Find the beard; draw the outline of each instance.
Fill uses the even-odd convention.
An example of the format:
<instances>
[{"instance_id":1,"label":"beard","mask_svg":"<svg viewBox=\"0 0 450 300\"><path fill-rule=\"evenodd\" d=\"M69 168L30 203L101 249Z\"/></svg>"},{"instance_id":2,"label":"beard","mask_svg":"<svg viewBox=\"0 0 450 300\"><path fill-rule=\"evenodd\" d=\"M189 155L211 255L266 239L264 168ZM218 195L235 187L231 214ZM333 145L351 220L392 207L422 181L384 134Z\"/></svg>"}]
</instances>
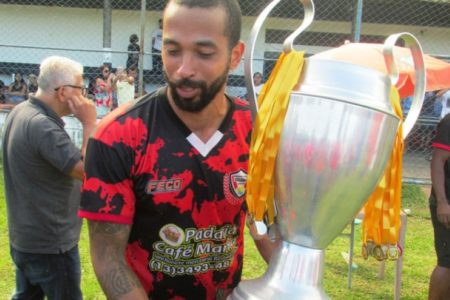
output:
<instances>
[{"instance_id":1,"label":"beard","mask_svg":"<svg viewBox=\"0 0 450 300\"><path fill-rule=\"evenodd\" d=\"M180 109L184 111L191 112L199 112L203 110L214 98L221 89L226 82L228 77L229 67L227 66L222 74L213 81L209 87L206 82L202 80L196 81L186 78L175 81L171 81L167 74L164 70L164 76L167 82L173 99L176 106ZM179 95L175 89L179 87L199 88L201 91L199 98L184 98Z\"/></svg>"}]
</instances>

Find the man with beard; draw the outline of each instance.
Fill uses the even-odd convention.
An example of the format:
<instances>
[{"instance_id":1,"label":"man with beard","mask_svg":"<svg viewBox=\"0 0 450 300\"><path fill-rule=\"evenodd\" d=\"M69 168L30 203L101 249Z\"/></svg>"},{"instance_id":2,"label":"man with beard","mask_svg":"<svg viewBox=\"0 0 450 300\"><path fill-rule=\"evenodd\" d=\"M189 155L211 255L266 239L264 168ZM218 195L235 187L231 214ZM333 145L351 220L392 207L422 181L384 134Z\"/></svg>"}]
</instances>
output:
<instances>
[{"instance_id":1,"label":"man with beard","mask_svg":"<svg viewBox=\"0 0 450 300\"><path fill-rule=\"evenodd\" d=\"M246 214L245 191L252 124L250 111L246 102L227 96L225 90L228 72L238 66L245 47L240 40L241 12L236 0L170 0L164 11L163 42L162 56L165 76L168 86L118 109L104 119L89 142L79 215L88 219L92 262L101 287L109 299L224 299L240 281L243 262L243 234ZM259 237L255 242L263 257L268 260L275 245L265 236Z\"/></svg>"}]
</instances>

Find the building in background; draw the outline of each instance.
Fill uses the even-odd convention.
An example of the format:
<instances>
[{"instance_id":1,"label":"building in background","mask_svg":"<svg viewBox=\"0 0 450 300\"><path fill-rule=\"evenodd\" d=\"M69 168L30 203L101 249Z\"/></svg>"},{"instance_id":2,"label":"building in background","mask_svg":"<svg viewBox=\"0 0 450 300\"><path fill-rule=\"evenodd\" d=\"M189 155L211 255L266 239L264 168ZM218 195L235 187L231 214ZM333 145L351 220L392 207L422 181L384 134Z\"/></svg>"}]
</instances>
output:
<instances>
[{"instance_id":1,"label":"building in background","mask_svg":"<svg viewBox=\"0 0 450 300\"><path fill-rule=\"evenodd\" d=\"M26 76L31 73L37 73L39 63L44 57L57 54L67 56L82 62L86 69L86 73L93 76L98 66L105 62L110 63L113 68L125 65L127 57L126 50L130 33L138 33L143 51L143 81L146 85L145 90L149 91L162 83L162 77L152 73L151 34L156 28L164 6L165 0L148 0L141 14L141 1L119 0L85 0L81 1L63 0L19 0L0 2L0 25L4 33L0 37L0 78L8 85L11 81L11 74L19 70ZM385 37L393 33L407 31L415 35L421 42L424 52L450 60L450 19L448 15L450 8L450 2L441 0L428 1L420 0L389 1L372 0L314 0L316 10L314 22L295 42L297 50L305 50L308 55L343 44L345 40L353 40L356 32L360 32L359 38L360 42L383 42ZM254 71L258 71L268 76L282 48L282 42L300 23L303 18L303 9L299 0L283 0L274 10L263 26L256 42L253 64ZM242 38L246 40L257 16L270 1L252 0L240 0L240 4L244 15L242 33ZM243 75L243 63L240 68L231 74L229 90L232 94L239 95L245 94ZM361 24L357 20L358 4L362 4L361 9Z\"/></svg>"}]
</instances>

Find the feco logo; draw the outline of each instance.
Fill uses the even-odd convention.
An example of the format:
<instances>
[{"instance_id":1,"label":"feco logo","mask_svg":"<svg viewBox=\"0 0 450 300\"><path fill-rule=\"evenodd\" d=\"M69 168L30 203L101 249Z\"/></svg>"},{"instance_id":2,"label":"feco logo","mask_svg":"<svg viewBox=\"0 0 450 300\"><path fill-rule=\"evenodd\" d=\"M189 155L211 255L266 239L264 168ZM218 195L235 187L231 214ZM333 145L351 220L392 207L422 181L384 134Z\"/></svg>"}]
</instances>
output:
<instances>
[{"instance_id":1,"label":"feco logo","mask_svg":"<svg viewBox=\"0 0 450 300\"><path fill-rule=\"evenodd\" d=\"M146 193L148 194L165 193L178 191L181 189L182 183L182 179L175 178L175 179L160 180L150 181L147 184L146 189Z\"/></svg>"}]
</instances>

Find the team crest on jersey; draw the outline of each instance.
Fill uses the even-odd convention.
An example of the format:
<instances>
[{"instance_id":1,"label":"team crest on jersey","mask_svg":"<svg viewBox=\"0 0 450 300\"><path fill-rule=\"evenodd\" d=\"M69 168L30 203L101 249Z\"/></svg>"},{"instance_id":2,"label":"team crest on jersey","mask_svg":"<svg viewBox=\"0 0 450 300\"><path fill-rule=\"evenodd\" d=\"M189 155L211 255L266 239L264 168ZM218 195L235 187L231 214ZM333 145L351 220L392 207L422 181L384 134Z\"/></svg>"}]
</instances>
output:
<instances>
[{"instance_id":1,"label":"team crest on jersey","mask_svg":"<svg viewBox=\"0 0 450 300\"><path fill-rule=\"evenodd\" d=\"M241 204L244 198L246 191L247 174L244 170L240 169L239 171L232 173L226 174L224 180L224 191L226 199L232 204Z\"/></svg>"}]
</instances>

